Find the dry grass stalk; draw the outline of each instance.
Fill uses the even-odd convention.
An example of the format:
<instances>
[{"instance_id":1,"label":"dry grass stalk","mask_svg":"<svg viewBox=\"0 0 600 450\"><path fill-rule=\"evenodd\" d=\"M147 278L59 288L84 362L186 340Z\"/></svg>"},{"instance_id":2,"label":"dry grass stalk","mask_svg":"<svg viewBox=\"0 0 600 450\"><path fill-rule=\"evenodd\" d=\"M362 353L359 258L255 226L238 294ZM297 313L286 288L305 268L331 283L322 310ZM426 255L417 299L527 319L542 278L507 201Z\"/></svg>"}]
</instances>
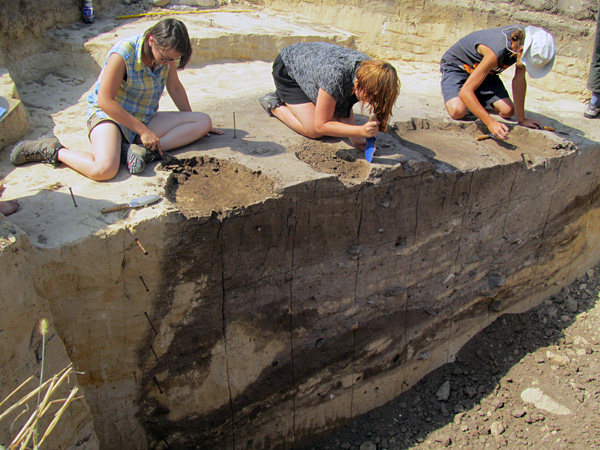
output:
<instances>
[{"instance_id":1,"label":"dry grass stalk","mask_svg":"<svg viewBox=\"0 0 600 450\"><path fill-rule=\"evenodd\" d=\"M76 374L71 364L24 396L12 405L0 415L0 421L6 417L17 408L22 407L26 408L19 416L26 412L28 407L27 402L35 396L43 393L43 397L24 425L8 447L8 450L25 450L29 448L36 450L40 449L41 445L52 431L66 410L69 405L80 397L76 397L78 390L77 386L72 389L67 398L56 399L52 400L52 398L63 383L68 380L69 376ZM62 404L47 427L40 441L36 443L34 437L37 432L37 428L42 417L47 414L51 407L58 404ZM0 403L0 408L14 395L26 385L33 377L30 378L13 391ZM33 447L28 447L33 438Z\"/></svg>"}]
</instances>

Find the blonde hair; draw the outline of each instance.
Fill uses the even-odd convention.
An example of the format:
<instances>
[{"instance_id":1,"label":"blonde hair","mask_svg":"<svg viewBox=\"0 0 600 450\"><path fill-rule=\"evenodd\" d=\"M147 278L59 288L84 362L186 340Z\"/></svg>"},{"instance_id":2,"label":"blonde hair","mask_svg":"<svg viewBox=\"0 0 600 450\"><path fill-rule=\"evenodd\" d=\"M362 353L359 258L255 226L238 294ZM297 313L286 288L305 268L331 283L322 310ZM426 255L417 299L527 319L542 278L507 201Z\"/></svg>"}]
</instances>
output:
<instances>
[{"instance_id":1,"label":"blonde hair","mask_svg":"<svg viewBox=\"0 0 600 450\"><path fill-rule=\"evenodd\" d=\"M366 100L372 108L372 112L377 116L377 119L380 123L379 127L380 131L386 131L388 123L392 114L392 109L399 94L401 84L395 69L389 62L378 60L363 60L356 71L356 90L360 90L364 95Z\"/></svg>"}]
</instances>

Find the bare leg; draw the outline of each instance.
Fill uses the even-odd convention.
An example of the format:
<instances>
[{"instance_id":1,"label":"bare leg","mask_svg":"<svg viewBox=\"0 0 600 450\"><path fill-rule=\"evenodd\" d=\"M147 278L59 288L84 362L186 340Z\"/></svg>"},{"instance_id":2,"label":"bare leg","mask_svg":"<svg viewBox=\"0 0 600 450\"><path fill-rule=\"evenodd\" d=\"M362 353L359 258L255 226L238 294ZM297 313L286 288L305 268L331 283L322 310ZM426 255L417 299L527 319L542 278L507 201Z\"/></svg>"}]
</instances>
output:
<instances>
[{"instance_id":1,"label":"bare leg","mask_svg":"<svg viewBox=\"0 0 600 450\"><path fill-rule=\"evenodd\" d=\"M492 106L498 111L499 115L505 119L510 119L514 114L514 104L510 98L504 98L493 103Z\"/></svg>"},{"instance_id":2,"label":"bare leg","mask_svg":"<svg viewBox=\"0 0 600 450\"><path fill-rule=\"evenodd\" d=\"M294 131L304 136L311 138L318 138L323 136L317 133L314 128L315 106L313 103L305 103L303 104L283 105L272 110L271 113Z\"/></svg>"},{"instance_id":3,"label":"bare leg","mask_svg":"<svg viewBox=\"0 0 600 450\"><path fill-rule=\"evenodd\" d=\"M464 103L459 97L455 97L445 103L445 107L452 119L459 120L465 117L468 111L467 107Z\"/></svg>"},{"instance_id":4,"label":"bare leg","mask_svg":"<svg viewBox=\"0 0 600 450\"><path fill-rule=\"evenodd\" d=\"M212 127L212 123L211 119L207 114L199 112L159 112L149 121L148 126L160 139L162 149L166 151L181 147L195 141L208 134Z\"/></svg>"},{"instance_id":5,"label":"bare leg","mask_svg":"<svg viewBox=\"0 0 600 450\"><path fill-rule=\"evenodd\" d=\"M109 180L115 177L119 169L120 159L121 133L119 128L115 123L108 121L104 121L95 126L90 135L92 146L92 153L68 149L64 148L59 150L58 159L65 164L85 176L96 181L102 181Z\"/></svg>"}]
</instances>

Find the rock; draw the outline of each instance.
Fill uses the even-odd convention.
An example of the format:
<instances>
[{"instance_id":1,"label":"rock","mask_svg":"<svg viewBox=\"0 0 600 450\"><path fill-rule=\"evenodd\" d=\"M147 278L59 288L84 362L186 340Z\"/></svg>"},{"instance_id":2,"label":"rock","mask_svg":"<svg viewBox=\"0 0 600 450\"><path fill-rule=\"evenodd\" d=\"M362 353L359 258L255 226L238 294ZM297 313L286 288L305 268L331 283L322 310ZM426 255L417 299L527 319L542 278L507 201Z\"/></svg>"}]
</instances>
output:
<instances>
[{"instance_id":1,"label":"rock","mask_svg":"<svg viewBox=\"0 0 600 450\"><path fill-rule=\"evenodd\" d=\"M443 417L449 417L451 414L451 410L447 402L440 402L440 409Z\"/></svg>"},{"instance_id":2,"label":"rock","mask_svg":"<svg viewBox=\"0 0 600 450\"><path fill-rule=\"evenodd\" d=\"M587 274L588 279L593 279L594 277L594 269L588 269L586 272L586 276Z\"/></svg>"},{"instance_id":3,"label":"rock","mask_svg":"<svg viewBox=\"0 0 600 450\"><path fill-rule=\"evenodd\" d=\"M502 422L496 421L491 424L490 429L490 433L494 436L498 436L502 434L506 429L506 427Z\"/></svg>"},{"instance_id":4,"label":"rock","mask_svg":"<svg viewBox=\"0 0 600 450\"><path fill-rule=\"evenodd\" d=\"M377 449L376 445L372 442L365 442L360 446L360 450L377 450Z\"/></svg>"},{"instance_id":5,"label":"rock","mask_svg":"<svg viewBox=\"0 0 600 450\"><path fill-rule=\"evenodd\" d=\"M464 388L464 393L470 398L474 398L477 394L477 390L472 386L468 386Z\"/></svg>"},{"instance_id":6,"label":"rock","mask_svg":"<svg viewBox=\"0 0 600 450\"><path fill-rule=\"evenodd\" d=\"M526 413L527 412L523 409L516 409L512 411L513 418L514 417L519 418L524 416Z\"/></svg>"},{"instance_id":7,"label":"rock","mask_svg":"<svg viewBox=\"0 0 600 450\"><path fill-rule=\"evenodd\" d=\"M453 420L455 424L460 424L462 420L465 415L464 411L455 415Z\"/></svg>"},{"instance_id":8,"label":"rock","mask_svg":"<svg viewBox=\"0 0 600 450\"><path fill-rule=\"evenodd\" d=\"M577 312L579 308L578 306L578 302L572 298L569 298L565 303L565 307L567 311L571 313L575 313Z\"/></svg>"},{"instance_id":9,"label":"rock","mask_svg":"<svg viewBox=\"0 0 600 450\"><path fill-rule=\"evenodd\" d=\"M436 394L437 399L441 401L447 401L449 397L450 393L450 383L449 381L445 381L440 387L437 391Z\"/></svg>"},{"instance_id":10,"label":"rock","mask_svg":"<svg viewBox=\"0 0 600 450\"><path fill-rule=\"evenodd\" d=\"M537 408L559 415L568 415L572 414L571 410L565 406L559 403L547 395L539 388L526 388L521 394L521 399L527 403L533 403Z\"/></svg>"},{"instance_id":11,"label":"rock","mask_svg":"<svg viewBox=\"0 0 600 450\"><path fill-rule=\"evenodd\" d=\"M557 364L561 366L567 365L570 363L570 359L568 356L557 354L554 353L549 350L546 351L546 356L551 363L553 363Z\"/></svg>"},{"instance_id":12,"label":"rock","mask_svg":"<svg viewBox=\"0 0 600 450\"><path fill-rule=\"evenodd\" d=\"M449 435L441 435L435 438L435 442L438 442L442 444L443 446L447 447L451 445L452 441Z\"/></svg>"}]
</instances>

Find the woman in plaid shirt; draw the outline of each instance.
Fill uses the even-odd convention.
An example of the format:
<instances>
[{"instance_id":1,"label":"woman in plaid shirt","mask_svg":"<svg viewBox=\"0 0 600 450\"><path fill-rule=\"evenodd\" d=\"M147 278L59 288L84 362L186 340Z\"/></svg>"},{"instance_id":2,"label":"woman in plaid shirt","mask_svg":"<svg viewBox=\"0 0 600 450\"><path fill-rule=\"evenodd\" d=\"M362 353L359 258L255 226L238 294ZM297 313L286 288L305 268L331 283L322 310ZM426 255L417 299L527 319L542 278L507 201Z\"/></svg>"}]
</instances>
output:
<instances>
[{"instance_id":1,"label":"woman in plaid shirt","mask_svg":"<svg viewBox=\"0 0 600 450\"><path fill-rule=\"evenodd\" d=\"M223 132L212 128L212 121L208 115L200 112L192 112L186 92L178 77L177 70L185 67L191 56L192 48L185 24L176 19L164 19L140 35L120 40L110 51L102 71L88 99L88 123L89 137L92 144L92 153L77 151L65 148L55 137L20 143L11 152L11 161L16 165L32 162L44 162L57 165L62 162L91 179L99 181L112 179L117 174L121 158L126 160L129 173L136 174L142 172L147 162L159 159L163 152L186 145L212 132L218 134ZM165 87L179 111L175 112L158 112L159 101Z\"/></svg>"}]
</instances>

